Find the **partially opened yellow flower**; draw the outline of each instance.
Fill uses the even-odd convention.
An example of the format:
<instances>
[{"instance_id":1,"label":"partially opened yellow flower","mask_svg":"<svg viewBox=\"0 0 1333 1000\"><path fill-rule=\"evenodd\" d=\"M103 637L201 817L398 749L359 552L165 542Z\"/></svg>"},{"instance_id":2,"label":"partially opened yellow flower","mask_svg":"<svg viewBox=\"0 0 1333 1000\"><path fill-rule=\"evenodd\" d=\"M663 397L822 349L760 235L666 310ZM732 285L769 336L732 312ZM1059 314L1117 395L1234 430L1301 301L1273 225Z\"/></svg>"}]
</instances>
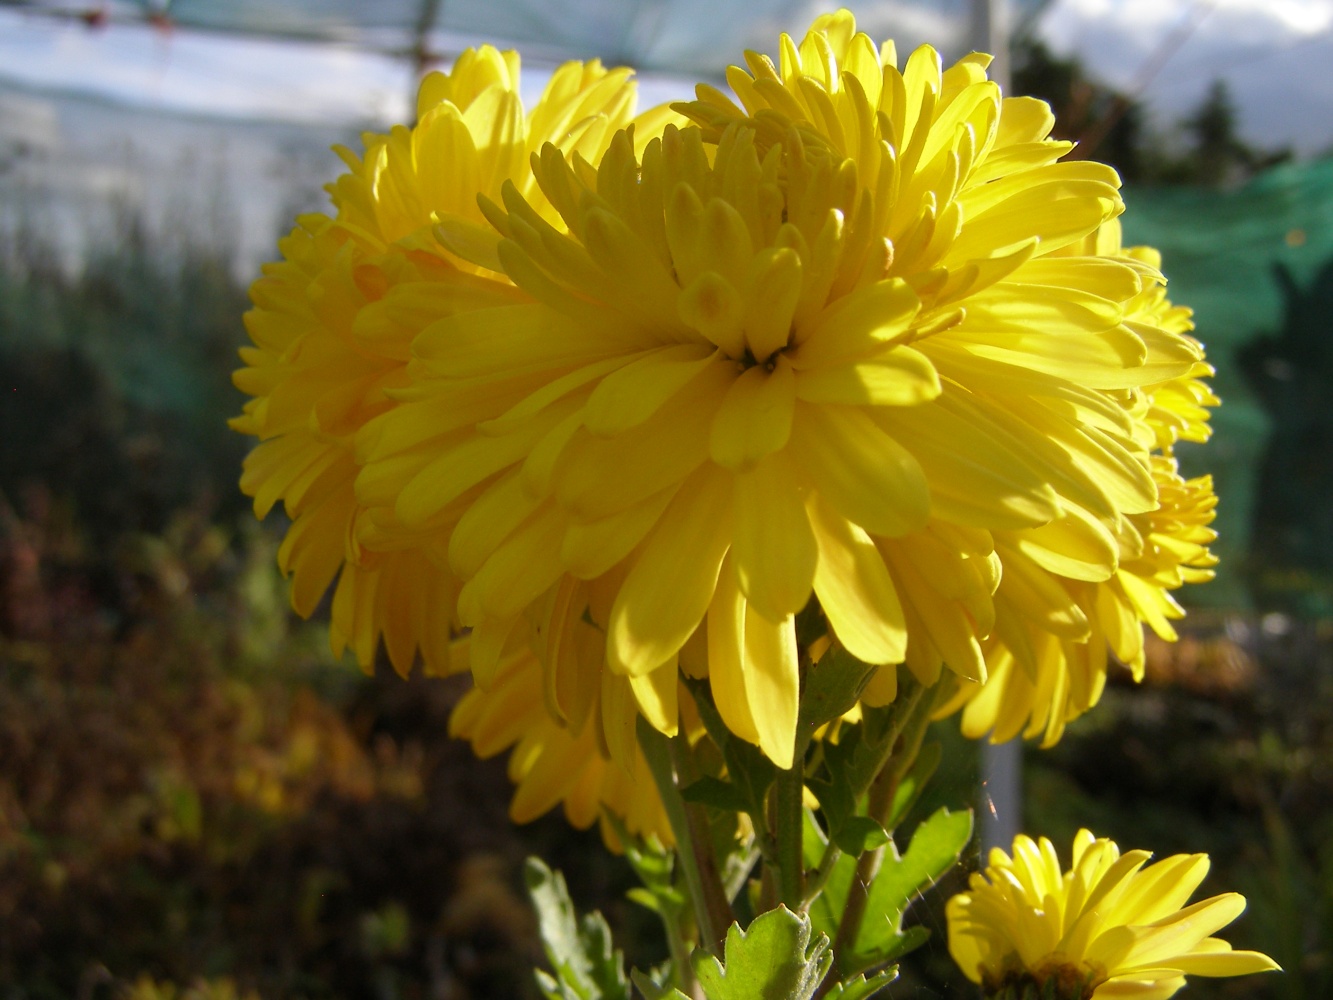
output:
<instances>
[{"instance_id":1,"label":"partially opened yellow flower","mask_svg":"<svg viewBox=\"0 0 1333 1000\"><path fill-rule=\"evenodd\" d=\"M946 906L950 953L969 980L981 984L987 998L1055 997L1059 1000L1165 1000L1184 986L1186 975L1225 977L1278 969L1270 958L1254 951L1233 951L1227 941L1211 936L1245 910L1245 898L1233 892L1185 905L1209 870L1207 854L1176 855L1148 865L1149 851L1120 852L1114 843L1082 829L1074 839L1071 867L1062 872L1055 849L1046 837L1036 843L1022 834L1014 840L1012 857L999 848L992 849L987 869L970 877L968 890L953 897ZM1042 991L1051 981L1055 984L1053 995Z\"/></svg>"},{"instance_id":2,"label":"partially opened yellow flower","mask_svg":"<svg viewBox=\"0 0 1333 1000\"><path fill-rule=\"evenodd\" d=\"M433 73L421 83L415 127L396 127L388 135L366 134L364 156L340 149L349 169L329 186L336 215L307 215L279 246L284 259L269 265L250 291L255 306L245 319L255 347L244 349L235 384L253 397L233 426L262 440L247 459L242 484L262 518L281 499L292 522L280 554L282 569L293 577L292 604L303 616L311 613L336 576L331 633L336 652L349 645L363 667L370 668L382 636L394 667L405 674L419 654L429 671L458 669L451 648L458 585L431 533L386 535L356 500L354 436L366 422L395 406L395 393L405 389L412 340L423 327L453 313L508 304L520 297L507 278L447 251L432 235L438 225L448 226L463 240L481 224L477 194L496 196L506 180L535 195L528 155L550 141L595 157L631 115L635 96L628 70L605 71L598 63L569 63L556 71L538 104L526 114L519 99L518 56L488 47L464 52L449 73Z\"/></svg>"}]
</instances>

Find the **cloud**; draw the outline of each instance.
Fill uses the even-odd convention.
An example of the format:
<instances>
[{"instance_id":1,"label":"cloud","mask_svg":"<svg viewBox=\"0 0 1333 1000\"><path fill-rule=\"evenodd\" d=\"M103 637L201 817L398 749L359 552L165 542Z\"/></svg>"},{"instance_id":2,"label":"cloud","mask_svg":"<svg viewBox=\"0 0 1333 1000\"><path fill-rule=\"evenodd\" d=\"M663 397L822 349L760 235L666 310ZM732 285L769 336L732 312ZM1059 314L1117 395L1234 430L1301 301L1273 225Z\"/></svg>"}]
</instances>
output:
<instances>
[{"instance_id":1,"label":"cloud","mask_svg":"<svg viewBox=\"0 0 1333 1000\"><path fill-rule=\"evenodd\" d=\"M310 121L376 121L401 118L407 111L410 72L401 62L343 47L235 37L175 29L165 32L143 25L116 24L96 30L0 10L0 73L27 86L98 94L118 101L173 110L238 118L255 117Z\"/></svg>"},{"instance_id":2,"label":"cloud","mask_svg":"<svg viewBox=\"0 0 1333 1000\"><path fill-rule=\"evenodd\" d=\"M1301 153L1315 153L1333 144L1333 85L1325 68L1333 64L1333 0L1198 0L1055 0L1040 22L1039 34L1059 54L1078 54L1093 76L1130 93L1143 85L1142 96L1160 128L1169 128L1196 108L1214 80L1225 80L1238 110L1242 136L1264 146L1291 146ZM1164 41L1192 19L1196 22L1190 34L1145 87L1142 72Z\"/></svg>"}]
</instances>

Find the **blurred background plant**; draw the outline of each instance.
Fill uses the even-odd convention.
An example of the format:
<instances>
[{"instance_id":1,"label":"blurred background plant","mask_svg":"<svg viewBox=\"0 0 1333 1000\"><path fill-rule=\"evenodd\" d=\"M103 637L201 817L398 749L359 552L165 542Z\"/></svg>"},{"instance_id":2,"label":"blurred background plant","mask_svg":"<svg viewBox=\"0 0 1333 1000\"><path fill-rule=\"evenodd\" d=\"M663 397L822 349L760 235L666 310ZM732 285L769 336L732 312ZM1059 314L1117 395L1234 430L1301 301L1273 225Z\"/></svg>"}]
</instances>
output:
<instances>
[{"instance_id":1,"label":"blurred background plant","mask_svg":"<svg viewBox=\"0 0 1333 1000\"><path fill-rule=\"evenodd\" d=\"M596 894L628 886L629 873L591 871L586 839L553 820L519 837L505 816L508 791L502 763L479 764L444 732L459 684L366 677L330 656L325 629L293 618L275 562L277 535L256 523L233 485L243 446L222 422L239 405L228 382L246 294L231 275L228 247L172 244L133 215L76 277L61 269L36 226L10 234L0 268L0 366L12 383L0 406L4 447L0 467L0 990L22 997L124 996L144 1000L248 1000L253 996L536 996L529 973L538 946L517 875L520 860L538 842Z\"/></svg>"}]
</instances>

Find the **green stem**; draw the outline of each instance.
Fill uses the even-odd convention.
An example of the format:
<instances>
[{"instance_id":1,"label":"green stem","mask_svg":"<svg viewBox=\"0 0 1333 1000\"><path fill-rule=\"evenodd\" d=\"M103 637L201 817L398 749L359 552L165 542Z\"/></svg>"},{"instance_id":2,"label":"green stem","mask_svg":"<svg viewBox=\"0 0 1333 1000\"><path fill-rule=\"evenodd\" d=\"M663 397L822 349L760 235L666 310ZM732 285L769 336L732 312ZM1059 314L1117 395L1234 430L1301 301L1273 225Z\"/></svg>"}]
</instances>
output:
<instances>
[{"instance_id":1,"label":"green stem","mask_svg":"<svg viewBox=\"0 0 1333 1000\"><path fill-rule=\"evenodd\" d=\"M760 914L777 908L779 902L776 878L777 867L766 859L761 867L758 909Z\"/></svg>"},{"instance_id":2,"label":"green stem","mask_svg":"<svg viewBox=\"0 0 1333 1000\"><path fill-rule=\"evenodd\" d=\"M683 803L691 832L691 844L704 891L704 904L711 914L716 936L704 940L715 941L719 956L728 929L736 919L730 903L731 897L723 881L722 870L715 851L711 825L706 807L696 803ZM686 787L699 779L701 775L687 738L683 733L669 741L679 787ZM715 945L706 944L710 951Z\"/></svg>"},{"instance_id":3,"label":"green stem","mask_svg":"<svg viewBox=\"0 0 1333 1000\"><path fill-rule=\"evenodd\" d=\"M726 932L734 918L721 881L716 859L713 853L707 819L701 807L687 803L680 797L680 787L687 782L692 766L688 749L678 746L684 737L669 739L641 717L638 722L639 741L658 789L676 842L676 850L696 917L701 946L719 955Z\"/></svg>"},{"instance_id":4,"label":"green stem","mask_svg":"<svg viewBox=\"0 0 1333 1000\"><path fill-rule=\"evenodd\" d=\"M817 866L809 875L806 880L804 899L801 905L801 912L808 912L809 907L822 892L837 863L841 858L843 853L839 847L830 839L825 846L822 856Z\"/></svg>"},{"instance_id":5,"label":"green stem","mask_svg":"<svg viewBox=\"0 0 1333 1000\"><path fill-rule=\"evenodd\" d=\"M830 977L833 982L849 977L850 958L867 907L869 888L881 867L884 850L882 846L860 855L849 891L847 901L840 921L833 946L837 971L837 977Z\"/></svg>"},{"instance_id":6,"label":"green stem","mask_svg":"<svg viewBox=\"0 0 1333 1000\"><path fill-rule=\"evenodd\" d=\"M773 879L773 873L778 866L778 849L773 830L773 820L771 815L750 815L756 831L755 844L763 861L761 913L777 905L777 891ZM713 701L706 681L691 686L691 692L708 736L727 758L728 743L737 738L726 727ZM764 812L771 812L771 808L766 803Z\"/></svg>"},{"instance_id":7,"label":"green stem","mask_svg":"<svg viewBox=\"0 0 1333 1000\"><path fill-rule=\"evenodd\" d=\"M936 701L937 684L927 696L924 686L914 683L899 692L899 699L894 703L885 738L886 750L869 783L868 815L880 822L886 822L898 786L917 756ZM849 964L865 913L870 888L882 865L884 850L883 846L860 855L833 945L840 979L852 974Z\"/></svg>"},{"instance_id":8,"label":"green stem","mask_svg":"<svg viewBox=\"0 0 1333 1000\"><path fill-rule=\"evenodd\" d=\"M897 697L890 707L890 715L886 725L886 730L880 743L880 755L873 768L868 771L863 783L853 789L856 797L866 794L893 757L898 746L898 740L913 714L917 711L927 691L925 687L910 677L901 684Z\"/></svg>"},{"instance_id":9,"label":"green stem","mask_svg":"<svg viewBox=\"0 0 1333 1000\"><path fill-rule=\"evenodd\" d=\"M900 731L901 750L894 755L870 787L867 814L887 828L892 818L891 814L902 780L915 763L918 756L935 707L940 702L938 685L921 701ZM888 832L892 835L893 829L889 828Z\"/></svg>"},{"instance_id":10,"label":"green stem","mask_svg":"<svg viewBox=\"0 0 1333 1000\"><path fill-rule=\"evenodd\" d=\"M790 769L779 772L774 787L770 820L775 842L776 877L778 901L796 913L803 906L805 896L803 843L804 821L803 797L804 781L802 754L796 758L794 766Z\"/></svg>"},{"instance_id":11,"label":"green stem","mask_svg":"<svg viewBox=\"0 0 1333 1000\"><path fill-rule=\"evenodd\" d=\"M690 950L681 923L681 912L674 907L670 912L660 913L666 932L673 973L672 980L675 987L688 996L694 996L697 991L697 985L690 956Z\"/></svg>"}]
</instances>

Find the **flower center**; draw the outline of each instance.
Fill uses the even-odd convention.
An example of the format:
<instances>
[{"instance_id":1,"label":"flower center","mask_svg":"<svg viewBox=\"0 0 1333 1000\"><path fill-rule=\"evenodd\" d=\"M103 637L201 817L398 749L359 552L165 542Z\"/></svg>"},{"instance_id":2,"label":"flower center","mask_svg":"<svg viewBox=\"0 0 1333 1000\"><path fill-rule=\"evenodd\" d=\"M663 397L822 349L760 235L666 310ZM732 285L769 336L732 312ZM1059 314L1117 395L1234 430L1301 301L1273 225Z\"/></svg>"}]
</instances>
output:
<instances>
[{"instance_id":1,"label":"flower center","mask_svg":"<svg viewBox=\"0 0 1333 1000\"><path fill-rule=\"evenodd\" d=\"M988 977L983 984L983 1000L1091 1000L1096 987L1106 980L1105 969L1085 963L1072 964L1052 955L1035 970L1010 966L999 978Z\"/></svg>"},{"instance_id":2,"label":"flower center","mask_svg":"<svg viewBox=\"0 0 1333 1000\"><path fill-rule=\"evenodd\" d=\"M736 360L737 369L742 372L759 365L765 372L771 373L776 369L779 357L787 351L789 344L774 351L762 360L757 358L751 348L747 345L740 357Z\"/></svg>"}]
</instances>

